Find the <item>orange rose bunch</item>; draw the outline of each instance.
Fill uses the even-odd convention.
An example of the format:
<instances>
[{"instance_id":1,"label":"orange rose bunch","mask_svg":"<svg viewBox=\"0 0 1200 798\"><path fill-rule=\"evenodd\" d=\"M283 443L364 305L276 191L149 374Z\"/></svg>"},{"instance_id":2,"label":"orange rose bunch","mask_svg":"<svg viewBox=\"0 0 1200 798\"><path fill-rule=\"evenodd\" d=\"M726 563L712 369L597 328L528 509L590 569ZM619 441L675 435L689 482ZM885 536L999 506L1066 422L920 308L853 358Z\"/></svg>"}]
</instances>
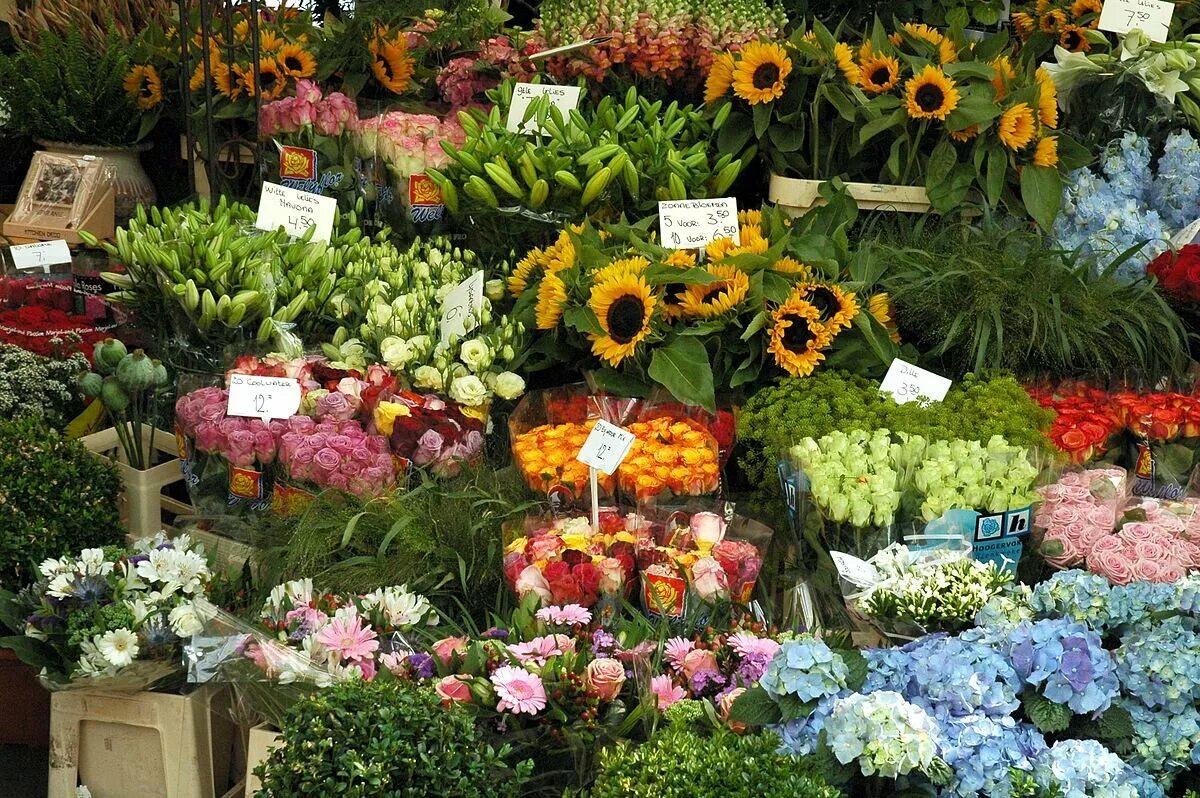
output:
<instances>
[{"instance_id":1,"label":"orange rose bunch","mask_svg":"<svg viewBox=\"0 0 1200 798\"><path fill-rule=\"evenodd\" d=\"M699 495L716 491L719 475L718 450L715 438L698 422L688 419L676 419L662 417L630 424L628 430L638 436L617 473L621 490L640 499L658 496L668 490L677 495Z\"/></svg>"},{"instance_id":2,"label":"orange rose bunch","mask_svg":"<svg viewBox=\"0 0 1200 798\"><path fill-rule=\"evenodd\" d=\"M576 458L596 422L593 418L585 422L539 425L513 438L512 449L517 465L530 487L536 490L548 490L558 483L571 488L577 496L582 494L589 483L589 467ZM599 473L600 488L606 493L612 493L615 481L613 476Z\"/></svg>"}]
</instances>

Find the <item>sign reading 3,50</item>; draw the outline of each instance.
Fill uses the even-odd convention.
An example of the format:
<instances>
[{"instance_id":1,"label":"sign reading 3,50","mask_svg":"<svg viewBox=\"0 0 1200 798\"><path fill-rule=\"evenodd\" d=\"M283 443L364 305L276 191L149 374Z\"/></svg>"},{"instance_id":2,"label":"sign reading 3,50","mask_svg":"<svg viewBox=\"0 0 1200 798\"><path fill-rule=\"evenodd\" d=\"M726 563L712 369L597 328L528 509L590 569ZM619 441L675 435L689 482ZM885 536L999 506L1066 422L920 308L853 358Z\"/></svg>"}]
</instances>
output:
<instances>
[{"instance_id":1,"label":"sign reading 3,50","mask_svg":"<svg viewBox=\"0 0 1200 798\"><path fill-rule=\"evenodd\" d=\"M666 201L659 202L660 239L664 247L675 249L700 249L717 240L729 237L740 246L740 232L737 217L737 206L734 197L702 200Z\"/></svg>"}]
</instances>

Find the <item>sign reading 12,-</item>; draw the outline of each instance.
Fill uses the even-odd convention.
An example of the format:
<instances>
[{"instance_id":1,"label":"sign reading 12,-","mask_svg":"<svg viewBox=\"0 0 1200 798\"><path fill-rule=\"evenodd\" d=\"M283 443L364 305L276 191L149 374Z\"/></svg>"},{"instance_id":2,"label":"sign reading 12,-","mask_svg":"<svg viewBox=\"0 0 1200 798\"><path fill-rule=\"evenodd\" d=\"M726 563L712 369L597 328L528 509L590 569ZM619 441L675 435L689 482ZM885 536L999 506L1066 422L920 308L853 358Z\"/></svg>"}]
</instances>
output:
<instances>
[{"instance_id":1,"label":"sign reading 12,-","mask_svg":"<svg viewBox=\"0 0 1200 798\"><path fill-rule=\"evenodd\" d=\"M1142 30L1151 41L1164 42L1168 39L1170 23L1173 15L1175 4L1164 0L1105 0L1098 24L1100 30L1123 34L1136 29Z\"/></svg>"},{"instance_id":2,"label":"sign reading 12,-","mask_svg":"<svg viewBox=\"0 0 1200 798\"><path fill-rule=\"evenodd\" d=\"M902 404L918 400L920 396L932 401L942 401L952 384L951 380L896 358L892 363L880 387L880 393L890 393L895 402Z\"/></svg>"},{"instance_id":3,"label":"sign reading 12,-","mask_svg":"<svg viewBox=\"0 0 1200 798\"><path fill-rule=\"evenodd\" d=\"M621 427L599 419L583 445L577 457L579 461L606 474L614 473L628 453L637 436Z\"/></svg>"},{"instance_id":4,"label":"sign reading 12,-","mask_svg":"<svg viewBox=\"0 0 1200 798\"><path fill-rule=\"evenodd\" d=\"M736 245L741 246L736 198L726 198L673 201L662 201L658 203L660 240L663 246L670 249L700 249L717 239L732 238Z\"/></svg>"},{"instance_id":5,"label":"sign reading 12,-","mask_svg":"<svg viewBox=\"0 0 1200 798\"><path fill-rule=\"evenodd\" d=\"M290 378L256 376L235 374L231 376L230 380L226 415L231 416L260 418L265 422L275 419L289 418L298 411L301 400L301 389L298 381Z\"/></svg>"}]
</instances>

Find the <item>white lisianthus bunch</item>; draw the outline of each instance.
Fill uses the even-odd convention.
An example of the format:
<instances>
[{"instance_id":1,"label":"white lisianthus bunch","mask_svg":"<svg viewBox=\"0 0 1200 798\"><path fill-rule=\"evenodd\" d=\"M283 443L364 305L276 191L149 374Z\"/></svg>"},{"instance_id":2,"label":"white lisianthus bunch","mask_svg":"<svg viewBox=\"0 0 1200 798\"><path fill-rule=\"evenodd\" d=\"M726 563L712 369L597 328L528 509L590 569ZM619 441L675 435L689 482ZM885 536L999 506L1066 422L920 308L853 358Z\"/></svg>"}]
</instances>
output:
<instances>
[{"instance_id":1,"label":"white lisianthus bunch","mask_svg":"<svg viewBox=\"0 0 1200 798\"><path fill-rule=\"evenodd\" d=\"M818 439L806 438L791 449L790 454L794 464L808 477L814 502L827 520L860 528L889 525L894 521L901 502L904 473L914 451L923 447L923 440L901 436L900 442L893 441L890 431L881 429L871 432L859 430L848 432L837 431Z\"/></svg>"},{"instance_id":2,"label":"white lisianthus bunch","mask_svg":"<svg viewBox=\"0 0 1200 798\"><path fill-rule=\"evenodd\" d=\"M353 366L360 364L344 356L348 345L361 351L362 362L382 362L409 386L420 390L448 392L456 402L473 407L485 406L492 398L515 399L524 392L524 381L510 369L529 341L524 324L497 311L495 291L485 289L477 310L454 300L455 288L483 268L474 252L455 247L443 237L424 241L417 239L407 250L345 265L347 277L339 285L346 289L329 301L343 321L331 341L323 347L331 359ZM443 341L442 322L458 315L466 332ZM507 264L501 264L500 274L507 272Z\"/></svg>"},{"instance_id":3,"label":"white lisianthus bunch","mask_svg":"<svg viewBox=\"0 0 1200 798\"><path fill-rule=\"evenodd\" d=\"M84 549L78 556L46 560L38 567L42 578L18 598L28 619L26 635L48 643L53 650L65 652L70 659L43 671L45 679L59 683L82 677L127 676L136 665L147 664L134 675L152 681L178 668L181 643L203 629L204 620L194 601L206 593L213 577L201 547L184 534L172 539L161 534L138 541L130 548Z\"/></svg>"},{"instance_id":4,"label":"white lisianthus bunch","mask_svg":"<svg viewBox=\"0 0 1200 798\"><path fill-rule=\"evenodd\" d=\"M406 585L381 588L360 597L359 606L363 613L371 620L373 625L379 628L389 628L393 630L405 631L421 625L436 626L439 619L431 604L425 596L411 592Z\"/></svg>"},{"instance_id":5,"label":"white lisianthus bunch","mask_svg":"<svg viewBox=\"0 0 1200 798\"><path fill-rule=\"evenodd\" d=\"M901 694L891 691L880 691L869 694L853 694L837 700L825 725L826 744L843 765L857 760L863 775L895 778L916 771L930 776L945 767L937 755L940 730L936 721L919 706L907 701Z\"/></svg>"},{"instance_id":6,"label":"white lisianthus bunch","mask_svg":"<svg viewBox=\"0 0 1200 798\"><path fill-rule=\"evenodd\" d=\"M1032 487L1039 471L1031 462L1026 449L1011 445L999 435L991 437L986 446L977 441L954 440L930 443L913 476L913 485L923 498L920 510L925 521L937 519L950 509L970 509L1000 512L1025 507L1038 498Z\"/></svg>"}]
</instances>

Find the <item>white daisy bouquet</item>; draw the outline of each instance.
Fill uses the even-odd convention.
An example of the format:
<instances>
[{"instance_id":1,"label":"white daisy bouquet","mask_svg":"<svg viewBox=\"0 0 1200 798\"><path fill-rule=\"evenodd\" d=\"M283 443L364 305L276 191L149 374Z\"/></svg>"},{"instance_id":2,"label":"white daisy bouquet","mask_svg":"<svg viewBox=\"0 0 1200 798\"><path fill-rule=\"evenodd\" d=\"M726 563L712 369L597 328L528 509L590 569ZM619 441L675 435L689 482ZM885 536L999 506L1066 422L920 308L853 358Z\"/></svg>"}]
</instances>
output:
<instances>
[{"instance_id":1,"label":"white daisy bouquet","mask_svg":"<svg viewBox=\"0 0 1200 798\"><path fill-rule=\"evenodd\" d=\"M213 576L201 545L193 543L186 534L172 539L162 534L137 541L129 548L113 547L86 549L74 556L46 560L39 566L40 579L8 602L9 616L24 620L25 637L8 638L9 645L25 663L41 668L41 679L50 690L102 684L107 689L142 690L182 669L182 644L204 627L197 605L209 591Z\"/></svg>"}]
</instances>

